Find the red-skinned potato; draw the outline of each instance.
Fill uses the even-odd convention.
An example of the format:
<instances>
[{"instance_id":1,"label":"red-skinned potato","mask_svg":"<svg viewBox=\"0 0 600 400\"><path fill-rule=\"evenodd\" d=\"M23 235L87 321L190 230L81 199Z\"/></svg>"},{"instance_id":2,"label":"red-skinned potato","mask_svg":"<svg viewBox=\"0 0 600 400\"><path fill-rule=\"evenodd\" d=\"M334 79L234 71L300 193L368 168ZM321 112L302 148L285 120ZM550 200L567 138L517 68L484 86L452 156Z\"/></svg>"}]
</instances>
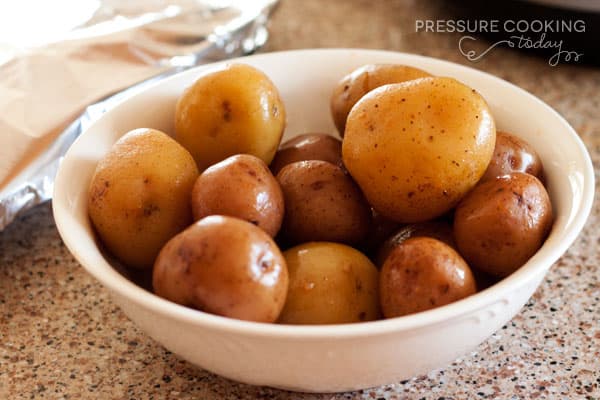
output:
<instances>
[{"instance_id":1,"label":"red-skinned potato","mask_svg":"<svg viewBox=\"0 0 600 400\"><path fill-rule=\"evenodd\" d=\"M402 224L385 217L377 212L376 210L372 209L372 216L369 231L365 238L360 244L360 248L370 256L372 256L378 249L393 233L397 231Z\"/></svg>"},{"instance_id":2,"label":"red-skinned potato","mask_svg":"<svg viewBox=\"0 0 600 400\"><path fill-rule=\"evenodd\" d=\"M269 167L275 176L285 166L294 162L312 160L319 160L326 161L343 168L341 152L341 141L333 136L322 133L305 133L297 136L281 144L281 145Z\"/></svg>"},{"instance_id":3,"label":"red-skinned potato","mask_svg":"<svg viewBox=\"0 0 600 400\"><path fill-rule=\"evenodd\" d=\"M311 241L328 241L352 244L359 243L368 232L370 220L370 209L360 190L348 175L339 167L325 161L315 160L310 160L289 164L280 171L277 177L284 195L285 207L285 213L281 231L283 237L289 244L295 244Z\"/></svg>"},{"instance_id":4,"label":"red-skinned potato","mask_svg":"<svg viewBox=\"0 0 600 400\"><path fill-rule=\"evenodd\" d=\"M199 176L194 185L191 198L192 210L196 221L210 215L224 215L236 217L255 224L274 238L281 226L284 213L284 206L283 195L278 183L264 162L256 156L242 154L230 157L208 168Z\"/></svg>"},{"instance_id":5,"label":"red-skinned potato","mask_svg":"<svg viewBox=\"0 0 600 400\"><path fill-rule=\"evenodd\" d=\"M544 181L544 174L543 165L541 159L533 147L524 140L514 135L504 132L497 132L494 153L486 171L480 181L493 179L496 177L508 174L514 172L521 172L528 173L536 177L543 183Z\"/></svg>"},{"instance_id":6,"label":"red-skinned potato","mask_svg":"<svg viewBox=\"0 0 600 400\"><path fill-rule=\"evenodd\" d=\"M498 277L505 277L519 268L540 248L549 232L553 222L553 212L549 197L542 183L532 175L517 172L490 180L481 183L464 198L456 208L454 219L454 235L459 251L471 266Z\"/></svg>"},{"instance_id":7,"label":"red-skinned potato","mask_svg":"<svg viewBox=\"0 0 600 400\"><path fill-rule=\"evenodd\" d=\"M420 237L422 236L434 238L443 242L449 246L455 249L456 245L454 241L452 226L448 220L442 219L406 225L399 229L390 237L381 244L374 260L376 266L381 267L393 249L411 237Z\"/></svg>"},{"instance_id":8,"label":"red-skinned potato","mask_svg":"<svg viewBox=\"0 0 600 400\"><path fill-rule=\"evenodd\" d=\"M157 295L177 303L215 314L238 319L262 322L274 322L278 317L285 302L288 285L288 274L285 259L271 237L255 225L236 218L223 216L209 216L195 223L187 229L174 237L164 246L156 260L153 273L153 286Z\"/></svg>"},{"instance_id":9,"label":"red-skinned potato","mask_svg":"<svg viewBox=\"0 0 600 400\"><path fill-rule=\"evenodd\" d=\"M469 267L459 254L449 246L439 240L427 237L415 237L406 240L392 250L386 260L380 272L380 301L383 313L386 318L402 316L442 306L464 298L476 292L475 280Z\"/></svg>"}]
</instances>

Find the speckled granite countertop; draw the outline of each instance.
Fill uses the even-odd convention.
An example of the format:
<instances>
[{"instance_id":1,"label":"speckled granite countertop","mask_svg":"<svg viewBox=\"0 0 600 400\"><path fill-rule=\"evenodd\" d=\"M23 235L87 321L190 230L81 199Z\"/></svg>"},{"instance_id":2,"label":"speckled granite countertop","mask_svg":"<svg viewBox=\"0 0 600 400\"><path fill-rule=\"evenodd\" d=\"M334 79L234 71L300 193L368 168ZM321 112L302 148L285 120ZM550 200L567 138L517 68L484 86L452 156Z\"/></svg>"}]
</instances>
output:
<instances>
[{"instance_id":1,"label":"speckled granite countertop","mask_svg":"<svg viewBox=\"0 0 600 400\"><path fill-rule=\"evenodd\" d=\"M111 300L107 292L79 266L62 243L55 228L49 205L40 206L19 219L0 234L0 399L44 398L51 399L185 399L258 398L281 399L301 398L308 399L464 399L468 398L543 399L600 399L600 238L600 209L597 202L585 229L574 245L552 268L535 294L517 316L474 351L444 368L410 380L368 390L334 395L299 394L235 383L195 367L177 358L137 329ZM496 49L476 64L469 63L457 50L458 36L452 34L414 33L415 19L443 18L446 5L441 1L358 1L283 0L271 23L272 38L264 51L316 47L359 47L389 49L418 53L471 65L513 82L538 96L560 112L575 128L584 140L596 165L600 165L600 69L580 66L550 67L546 60L500 48Z\"/></svg>"}]
</instances>

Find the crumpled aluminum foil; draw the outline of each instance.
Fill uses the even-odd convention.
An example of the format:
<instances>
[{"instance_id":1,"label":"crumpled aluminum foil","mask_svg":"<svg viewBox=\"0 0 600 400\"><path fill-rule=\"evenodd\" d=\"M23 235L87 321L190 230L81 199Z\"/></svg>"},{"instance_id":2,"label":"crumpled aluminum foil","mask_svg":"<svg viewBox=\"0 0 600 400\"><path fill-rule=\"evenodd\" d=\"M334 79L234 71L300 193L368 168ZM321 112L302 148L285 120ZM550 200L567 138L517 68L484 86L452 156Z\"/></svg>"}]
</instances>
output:
<instances>
[{"instance_id":1,"label":"crumpled aluminum foil","mask_svg":"<svg viewBox=\"0 0 600 400\"><path fill-rule=\"evenodd\" d=\"M195 2L195 7L189 16L184 13L190 12L188 1L178 1L189 8L162 8L163 14L157 14L156 10L133 19L127 16L144 37L136 51L147 51L146 57L155 57L155 64L170 67L166 71L119 92L111 94L91 105L62 132L53 143L0 191L0 232L13 221L19 214L52 198L54 179L63 156L75 139L103 114L125 99L143 90L157 81L171 75L201 64L252 53L263 45L269 36L265 24L279 0L243 0L220 1L208 0ZM187 19L180 32L161 29L153 32L152 27L165 22L156 15L171 18ZM190 17L196 24L205 24L206 28L205 34L191 38L184 28L190 24ZM96 11L97 16L108 13L111 21L119 21L118 12L125 12L114 8L110 0L105 0L104 5L107 9ZM156 32L162 32L157 37Z\"/></svg>"}]
</instances>

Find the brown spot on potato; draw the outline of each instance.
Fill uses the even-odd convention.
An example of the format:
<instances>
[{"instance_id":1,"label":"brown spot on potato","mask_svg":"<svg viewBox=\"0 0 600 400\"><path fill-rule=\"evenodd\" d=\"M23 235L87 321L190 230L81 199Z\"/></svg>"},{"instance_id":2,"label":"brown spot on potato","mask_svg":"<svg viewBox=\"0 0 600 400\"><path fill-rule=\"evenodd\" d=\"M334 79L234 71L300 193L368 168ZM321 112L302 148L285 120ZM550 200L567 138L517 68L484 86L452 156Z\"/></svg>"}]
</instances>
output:
<instances>
[{"instance_id":1,"label":"brown spot on potato","mask_svg":"<svg viewBox=\"0 0 600 400\"><path fill-rule=\"evenodd\" d=\"M144 217L149 217L156 212L160 211L160 208L155 204L146 204L143 208L142 212L143 212Z\"/></svg>"},{"instance_id":2,"label":"brown spot on potato","mask_svg":"<svg viewBox=\"0 0 600 400\"><path fill-rule=\"evenodd\" d=\"M355 282L355 287L357 292L361 291L362 289L362 284L361 280L357 279Z\"/></svg>"},{"instance_id":3,"label":"brown spot on potato","mask_svg":"<svg viewBox=\"0 0 600 400\"><path fill-rule=\"evenodd\" d=\"M539 248L543 243L552 225L553 216L549 197L540 181L531 175L519 171L482 182L462 200L455 211L454 230L456 241L461 253L472 266L497 277L507 276L523 265Z\"/></svg>"},{"instance_id":4,"label":"brown spot on potato","mask_svg":"<svg viewBox=\"0 0 600 400\"><path fill-rule=\"evenodd\" d=\"M170 240L162 249L154 265L153 278L153 288L158 295L172 301L219 315L240 319L263 322L274 322L282 308L288 284L287 271L283 257L270 237L262 230L238 218L219 216L209 216L194 224Z\"/></svg>"},{"instance_id":5,"label":"brown spot on potato","mask_svg":"<svg viewBox=\"0 0 600 400\"><path fill-rule=\"evenodd\" d=\"M224 100L222 103L223 113L223 119L228 122L231 120L231 115L232 111L230 102L228 100Z\"/></svg>"},{"instance_id":6,"label":"brown spot on potato","mask_svg":"<svg viewBox=\"0 0 600 400\"><path fill-rule=\"evenodd\" d=\"M319 180L315 181L310 184L310 188L314 190L320 190L324 188L326 183L326 182L322 180ZM332 200L333 202L333 199Z\"/></svg>"},{"instance_id":7,"label":"brown spot on potato","mask_svg":"<svg viewBox=\"0 0 600 400\"><path fill-rule=\"evenodd\" d=\"M288 164L278 173L277 178L284 194L286 208L282 230L282 234L291 244L309 241L335 241L345 243L357 243L366 235L370 219L370 210L360 190L342 168L325 161L317 160L309 160Z\"/></svg>"},{"instance_id":8,"label":"brown spot on potato","mask_svg":"<svg viewBox=\"0 0 600 400\"><path fill-rule=\"evenodd\" d=\"M413 236L395 246L384 260L380 275L379 295L383 313L388 318L405 315L426 310L453 302L475 293L476 289L473 276L468 266L456 251L442 241L427 236Z\"/></svg>"}]
</instances>

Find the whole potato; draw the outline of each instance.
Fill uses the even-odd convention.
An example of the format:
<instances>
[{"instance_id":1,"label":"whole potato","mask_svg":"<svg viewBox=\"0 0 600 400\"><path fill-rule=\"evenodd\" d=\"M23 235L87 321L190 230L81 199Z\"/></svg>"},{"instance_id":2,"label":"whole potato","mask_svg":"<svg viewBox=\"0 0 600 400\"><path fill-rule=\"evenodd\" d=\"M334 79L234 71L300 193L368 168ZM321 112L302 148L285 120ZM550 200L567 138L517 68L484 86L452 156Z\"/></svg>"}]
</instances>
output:
<instances>
[{"instance_id":1,"label":"whole potato","mask_svg":"<svg viewBox=\"0 0 600 400\"><path fill-rule=\"evenodd\" d=\"M459 251L471 266L482 270L495 276L504 277L512 273L525 263L541 246L551 228L553 221L553 213L549 197L544 187L538 179L526 173L517 172L480 183L460 202L456 209L454 223L454 235Z\"/></svg>"},{"instance_id":2,"label":"whole potato","mask_svg":"<svg viewBox=\"0 0 600 400\"><path fill-rule=\"evenodd\" d=\"M342 150L344 164L362 190L370 204L381 214L396 221L408 223L430 220L449 211L481 178L491 159L495 142L495 125L489 109L483 98L474 90L451 78L423 78L403 83L386 85L369 92L352 109L348 118Z\"/></svg>"},{"instance_id":3,"label":"whole potato","mask_svg":"<svg viewBox=\"0 0 600 400\"><path fill-rule=\"evenodd\" d=\"M283 133L286 121L285 109L277 89L264 73L248 65L240 64L229 64L221 69L208 72L203 75L190 87L186 90L177 102L175 116L175 137L192 155L201 170L232 155L243 153L255 155L260 158L267 164L271 162L278 147Z\"/></svg>"},{"instance_id":4,"label":"whole potato","mask_svg":"<svg viewBox=\"0 0 600 400\"><path fill-rule=\"evenodd\" d=\"M436 239L425 237L414 237L408 239L397 246L390 252L380 272L380 302L383 313L386 318L396 317L427 310L451 303L464 298L476 292L475 280L469 267L458 253L448 245Z\"/></svg>"},{"instance_id":5,"label":"whole potato","mask_svg":"<svg viewBox=\"0 0 600 400\"><path fill-rule=\"evenodd\" d=\"M535 176L543 182L544 178L543 165L541 159L533 147L523 139L505 132L497 132L494 152L490 163L481 180L483 181L514 172L524 172Z\"/></svg>"},{"instance_id":6,"label":"whole potato","mask_svg":"<svg viewBox=\"0 0 600 400\"><path fill-rule=\"evenodd\" d=\"M385 84L398 83L431 76L430 74L420 69L404 65L388 64L367 64L355 70L341 79L334 89L330 104L332 116L339 133L343 137L348 114L356 102L370 91Z\"/></svg>"},{"instance_id":7,"label":"whole potato","mask_svg":"<svg viewBox=\"0 0 600 400\"><path fill-rule=\"evenodd\" d=\"M288 275L285 259L271 237L254 225L236 218L220 216L209 216L197 222L170 240L161 251L155 263L153 274L153 286L157 295L180 304L218 315L239 319L262 322L274 322L278 317L285 302L288 285Z\"/></svg>"},{"instance_id":8,"label":"whole potato","mask_svg":"<svg viewBox=\"0 0 600 400\"><path fill-rule=\"evenodd\" d=\"M299 135L281 144L270 166L272 172L276 175L285 166L293 162L311 160L318 160L327 161L343 168L341 152L341 141L333 136L322 133L308 133Z\"/></svg>"},{"instance_id":9,"label":"whole potato","mask_svg":"<svg viewBox=\"0 0 600 400\"><path fill-rule=\"evenodd\" d=\"M197 178L192 191L192 209L195 219L198 220L210 215L226 215L243 219L256 225L273 237L277 234L281 226L284 213L284 204L283 195L278 183L262 160L252 155L235 155L209 167Z\"/></svg>"},{"instance_id":10,"label":"whole potato","mask_svg":"<svg viewBox=\"0 0 600 400\"><path fill-rule=\"evenodd\" d=\"M453 248L457 248L453 236L453 228L449 221L444 219L438 219L419 223L415 223L406 225L401 228L394 234L382 243L374 260L376 266L381 267L393 249L411 237L430 237L441 241Z\"/></svg>"},{"instance_id":11,"label":"whole potato","mask_svg":"<svg viewBox=\"0 0 600 400\"><path fill-rule=\"evenodd\" d=\"M161 247L173 236L182 230L192 222L192 215L190 203L190 192L199 172L191 155L181 145L164 133L151 129L137 129L127 133L116 142L110 150L98 164L91 181L88 200L88 212L93 225L101 240L108 250L126 265L137 268L150 268Z\"/></svg>"},{"instance_id":12,"label":"whole potato","mask_svg":"<svg viewBox=\"0 0 600 400\"><path fill-rule=\"evenodd\" d=\"M342 244L323 242L313 242L294 247L284 252L289 271L289 289L286 302L278 322L286 324L332 324L357 322L375 320L379 317L378 292L378 272L369 259L357 250Z\"/></svg>"},{"instance_id":13,"label":"whole potato","mask_svg":"<svg viewBox=\"0 0 600 400\"><path fill-rule=\"evenodd\" d=\"M368 232L370 220L370 209L360 190L348 175L339 167L325 161L315 160L290 163L280 171L277 177L284 195L285 207L285 213L281 231L284 239L293 244L311 241L331 241L351 244L360 242Z\"/></svg>"}]
</instances>

